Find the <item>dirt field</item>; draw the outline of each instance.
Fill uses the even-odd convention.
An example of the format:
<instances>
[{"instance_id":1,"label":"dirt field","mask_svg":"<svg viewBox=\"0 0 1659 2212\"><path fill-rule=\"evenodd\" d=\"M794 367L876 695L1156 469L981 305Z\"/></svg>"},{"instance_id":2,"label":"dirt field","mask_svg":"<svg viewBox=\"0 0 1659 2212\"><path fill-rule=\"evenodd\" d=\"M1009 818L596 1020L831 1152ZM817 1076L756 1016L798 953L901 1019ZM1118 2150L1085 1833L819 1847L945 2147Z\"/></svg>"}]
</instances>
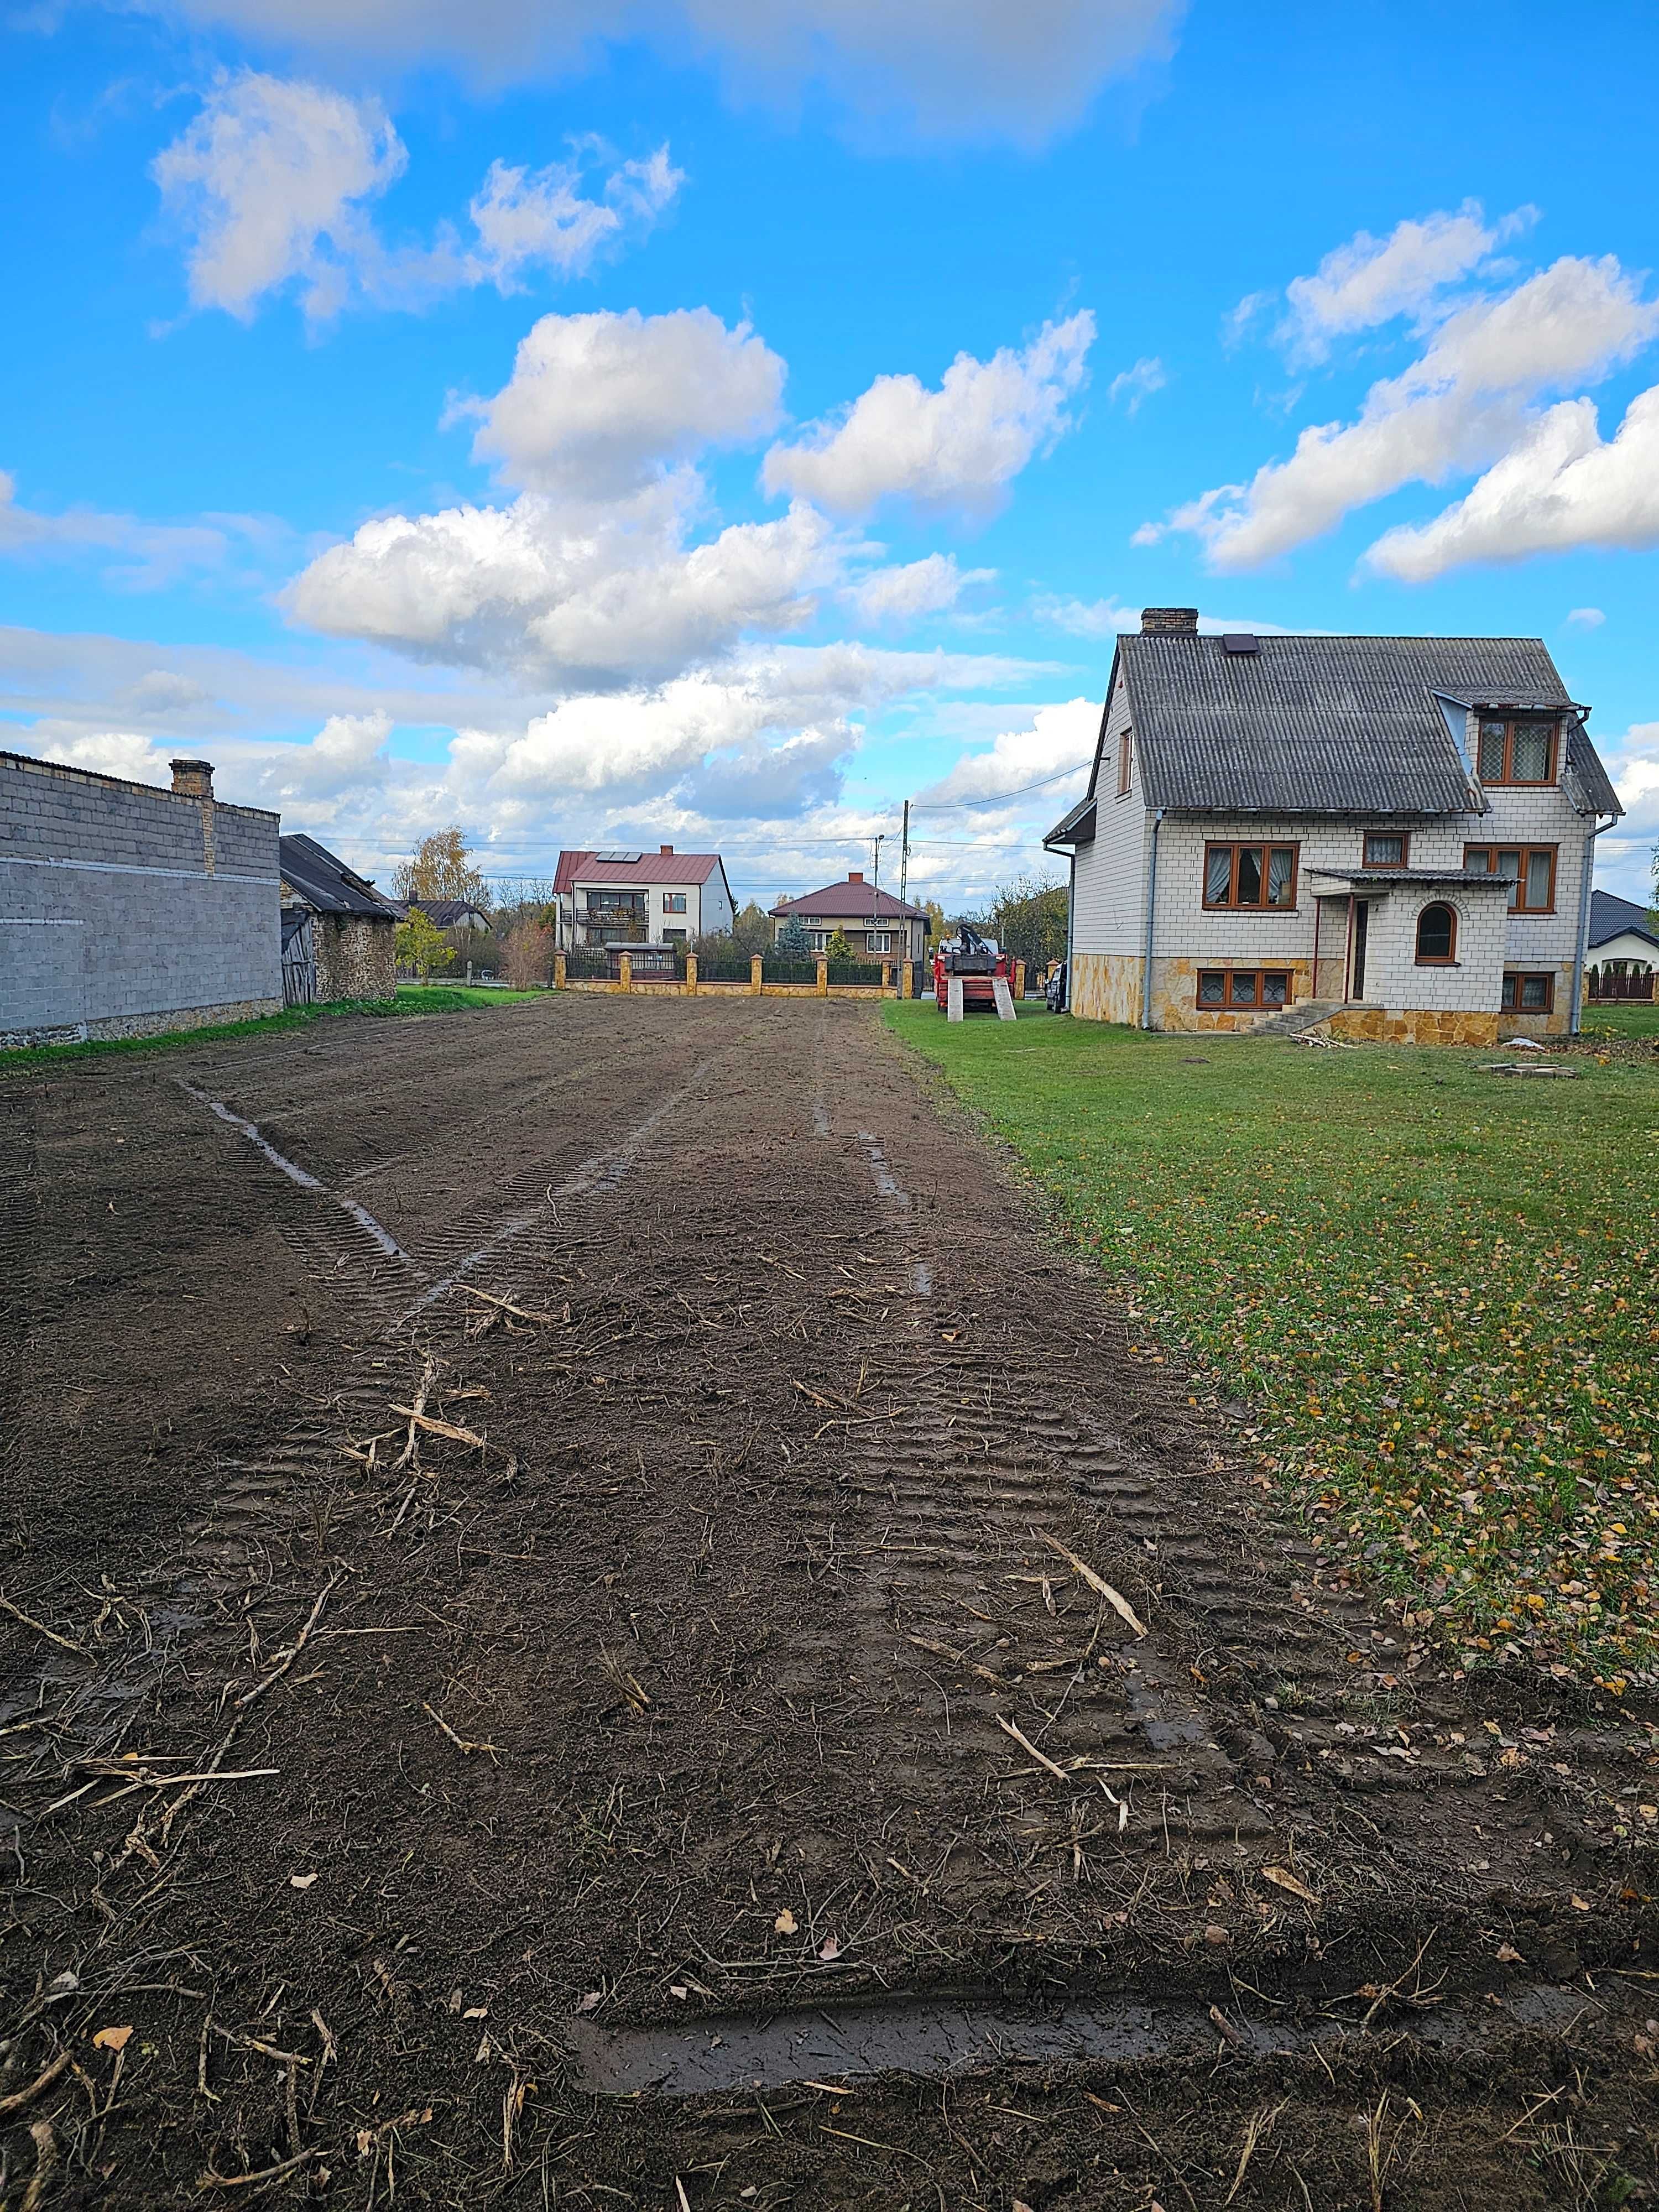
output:
<instances>
[{"instance_id":1,"label":"dirt field","mask_svg":"<svg viewBox=\"0 0 1659 2212\"><path fill-rule=\"evenodd\" d=\"M0 1402L6 1562L0 1626L0 1878L6 1885L0 2204L924 2208L1502 2208L1636 2203L1659 2186L1652 1830L1659 1745L1652 1712L1519 1680L1460 1681L1404 1622L1321 1580L1317 1555L1255 1481L1235 1407L1203 1405L1051 1241L1013 1182L857 1006L569 997L485 1014L370 1023L0 1079Z\"/></svg>"}]
</instances>

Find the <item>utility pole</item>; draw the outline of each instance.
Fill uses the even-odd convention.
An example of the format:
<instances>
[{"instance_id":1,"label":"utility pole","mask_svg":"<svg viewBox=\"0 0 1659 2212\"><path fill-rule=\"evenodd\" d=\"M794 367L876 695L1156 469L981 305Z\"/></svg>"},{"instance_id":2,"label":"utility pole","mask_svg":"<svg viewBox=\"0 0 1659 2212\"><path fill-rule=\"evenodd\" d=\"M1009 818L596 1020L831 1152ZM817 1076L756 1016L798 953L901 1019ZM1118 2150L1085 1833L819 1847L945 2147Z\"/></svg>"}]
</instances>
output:
<instances>
[{"instance_id":1,"label":"utility pole","mask_svg":"<svg viewBox=\"0 0 1659 2212\"><path fill-rule=\"evenodd\" d=\"M902 903L908 900L908 866L909 839L909 823L911 803L908 798L903 803L901 859L901 876L899 896Z\"/></svg>"},{"instance_id":2,"label":"utility pole","mask_svg":"<svg viewBox=\"0 0 1659 2212\"><path fill-rule=\"evenodd\" d=\"M873 839L873 877L871 926L875 927L878 919L880 851L885 833L875 833Z\"/></svg>"}]
</instances>

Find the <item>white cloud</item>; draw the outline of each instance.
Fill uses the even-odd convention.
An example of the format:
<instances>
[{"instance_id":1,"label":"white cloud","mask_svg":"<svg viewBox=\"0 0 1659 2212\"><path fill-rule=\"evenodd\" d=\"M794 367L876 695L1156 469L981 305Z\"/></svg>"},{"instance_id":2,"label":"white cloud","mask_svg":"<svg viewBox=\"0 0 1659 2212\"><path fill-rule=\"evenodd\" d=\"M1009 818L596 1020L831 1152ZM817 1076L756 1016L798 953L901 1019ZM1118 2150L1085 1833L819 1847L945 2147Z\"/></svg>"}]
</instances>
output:
<instances>
[{"instance_id":1,"label":"white cloud","mask_svg":"<svg viewBox=\"0 0 1659 2212\"><path fill-rule=\"evenodd\" d=\"M1346 513L1413 481L1436 482L1486 465L1528 434L1530 400L1548 389L1603 375L1647 343L1659 327L1659 308L1640 298L1637 283L1611 256L1593 261L1567 256L1498 299L1468 306L1448 319L1422 356L1399 376L1373 384L1357 422L1313 426L1303 432L1291 459L1260 468L1249 485L1221 485L1175 511L1166 526L1143 526L1135 540L1146 544L1168 528L1196 535L1215 568L1231 570L1257 566L1332 528Z\"/></svg>"},{"instance_id":2,"label":"white cloud","mask_svg":"<svg viewBox=\"0 0 1659 2212\"><path fill-rule=\"evenodd\" d=\"M350 541L323 553L289 586L285 602L299 620L330 635L363 639L422 658L511 673L559 689L663 679L729 651L745 634L798 628L813 611L812 592L836 580L848 549L821 515L799 503L776 521L730 526L709 543L687 547L685 503L699 487L682 472L624 500L584 510L527 493L506 508L465 507L416 518L398 515L364 524Z\"/></svg>"},{"instance_id":3,"label":"white cloud","mask_svg":"<svg viewBox=\"0 0 1659 2212\"><path fill-rule=\"evenodd\" d=\"M1422 582L1474 562L1506 562L1587 547L1640 550L1659 545L1659 386L1633 398L1613 441L1601 439L1595 403L1585 398L1560 403L1531 422L1511 449L1482 476L1464 497L1427 524L1390 529L1368 550L1366 566L1402 581ZM1581 610L1569 619L1594 616L1593 626L1603 618L1596 610Z\"/></svg>"},{"instance_id":4,"label":"white cloud","mask_svg":"<svg viewBox=\"0 0 1659 2212\"><path fill-rule=\"evenodd\" d=\"M404 171L408 155L381 104L371 96L356 100L325 86L246 70L220 76L194 119L151 166L167 213L186 238L186 276L192 306L218 308L247 321L265 294L297 281L303 312L313 324L329 319L355 297L410 307L452 289L489 282L504 293L520 289L525 270L539 264L562 277L580 274L631 225L644 229L668 206L683 179L661 148L647 160L614 165L595 199L581 196L585 164L576 160L532 172L495 162L469 210L476 240L464 246L452 224L441 224L431 246L388 249L368 211Z\"/></svg>"},{"instance_id":5,"label":"white cloud","mask_svg":"<svg viewBox=\"0 0 1659 2212\"><path fill-rule=\"evenodd\" d=\"M1595 607L1587 606L1571 609L1566 617L1568 626L1584 631L1591 631L1603 625L1607 618L1603 611Z\"/></svg>"},{"instance_id":6,"label":"white cloud","mask_svg":"<svg viewBox=\"0 0 1659 2212\"><path fill-rule=\"evenodd\" d=\"M1095 335L1095 318L1085 310L1058 324L1048 324L1023 352L1001 348L988 363L960 353L945 373L940 389L929 392L913 374L880 376L839 418L811 427L799 443L775 445L766 455L762 478L767 490L811 498L835 514L861 515L891 496L982 517L1002 503L1010 480L1071 426L1066 406L1086 380L1085 356Z\"/></svg>"},{"instance_id":7,"label":"white cloud","mask_svg":"<svg viewBox=\"0 0 1659 2212\"><path fill-rule=\"evenodd\" d=\"M1164 387L1168 377L1158 357L1141 357L1132 367L1114 377L1108 387L1108 399L1114 404L1122 402L1128 415L1135 415L1144 398Z\"/></svg>"},{"instance_id":8,"label":"white cloud","mask_svg":"<svg viewBox=\"0 0 1659 2212\"><path fill-rule=\"evenodd\" d=\"M474 458L495 462L501 480L514 486L602 497L639 487L661 465L685 459L708 446L738 444L765 435L776 422L786 366L745 324L728 330L707 307L646 317L635 310L542 317L520 343L511 380L492 398L453 401L446 420L477 416Z\"/></svg>"},{"instance_id":9,"label":"white cloud","mask_svg":"<svg viewBox=\"0 0 1659 2212\"><path fill-rule=\"evenodd\" d=\"M1383 240L1364 231L1326 256L1313 276L1297 276L1285 289L1290 311L1275 335L1294 360L1310 364L1327 358L1333 338L1373 328L1402 315L1421 316L1438 292L1482 265L1499 244L1536 221L1537 210L1527 206L1488 225L1479 202L1469 200L1455 213L1439 211L1419 220L1404 220ZM1264 296L1256 294L1237 311L1253 310Z\"/></svg>"},{"instance_id":10,"label":"white cloud","mask_svg":"<svg viewBox=\"0 0 1659 2212\"><path fill-rule=\"evenodd\" d=\"M459 820L492 875L550 874L558 843L674 842L726 852L734 882L774 894L836 876L873 828L885 826L886 805L848 805L842 782L869 738L866 718L890 708L937 720L940 695L1008 689L1052 672L989 655L889 651L848 641L825 647L775 646L737 654L721 668L616 692L578 695L540 707L504 690L461 692L442 680L374 692L321 665L261 663L223 648L176 648L162 670L153 643L0 629L0 693L15 715L34 717L7 740L20 750L161 784L181 741L216 764L216 788L224 799L279 808L286 829L309 831L380 881L428 830ZM1006 856L951 848L916 860L917 877L965 896ZM1029 728L985 755L978 790L1028 781L1032 738ZM170 708L150 690L165 734L123 724L121 705L157 672L181 679ZM398 723L453 732L437 760L399 758L395 747ZM980 702L958 710L976 724L1005 710ZM284 740L267 732L295 715L305 734ZM848 852L830 857L830 838L846 839Z\"/></svg>"},{"instance_id":11,"label":"white cloud","mask_svg":"<svg viewBox=\"0 0 1659 2212\"><path fill-rule=\"evenodd\" d=\"M1170 52L1183 0L1036 0L1017 10L1000 0L913 0L897 9L881 0L672 0L659 7L613 0L431 0L395 9L378 0L181 0L186 15L277 43L388 54L401 64L457 61L496 82L579 65L599 41L647 36L681 59L688 41L717 58L739 92L775 103L793 101L808 83L822 83L860 122L899 125L927 139L1009 140L1033 147L1081 119L1103 84Z\"/></svg>"},{"instance_id":12,"label":"white cloud","mask_svg":"<svg viewBox=\"0 0 1659 2212\"><path fill-rule=\"evenodd\" d=\"M843 588L841 597L865 621L874 624L906 623L954 609L965 589L995 580L994 569L959 570L954 556L934 553L908 564L872 570Z\"/></svg>"},{"instance_id":13,"label":"white cloud","mask_svg":"<svg viewBox=\"0 0 1659 2212\"><path fill-rule=\"evenodd\" d=\"M584 198L579 188L584 172L574 161L531 172L495 161L468 210L478 243L462 260L466 282L490 281L502 294L520 289L521 271L539 263L566 277L585 272L602 247L617 239L629 216L647 226L670 205L685 179L671 165L665 145L644 161L624 161L605 179L601 200Z\"/></svg>"},{"instance_id":14,"label":"white cloud","mask_svg":"<svg viewBox=\"0 0 1659 2212\"><path fill-rule=\"evenodd\" d=\"M303 280L305 312L314 318L336 311L349 284L349 264L370 252L371 234L359 203L382 193L405 167L405 151L378 100L355 100L325 88L246 71L221 78L185 131L155 159L152 171L169 211L191 237L186 259L191 301L247 319L260 295L296 276Z\"/></svg>"},{"instance_id":15,"label":"white cloud","mask_svg":"<svg viewBox=\"0 0 1659 2212\"><path fill-rule=\"evenodd\" d=\"M1012 812L1039 817L1046 827L1084 790L1103 712L1098 699L1079 697L1036 709L1030 728L1000 733L987 750L963 755L945 775L918 793L914 811L947 807L965 801L993 801L1011 792L1020 795L1006 809L975 804L974 811L982 824L1003 828ZM1048 785L1044 780L1074 767L1075 777ZM1027 793L1022 787L1041 781L1042 790Z\"/></svg>"},{"instance_id":16,"label":"white cloud","mask_svg":"<svg viewBox=\"0 0 1659 2212\"><path fill-rule=\"evenodd\" d=\"M70 558L101 553L115 556L103 572L106 581L131 590L161 588L191 574L222 571L236 561L287 547L289 537L283 526L259 517L218 514L186 523L152 523L131 515L106 513L82 506L52 514L18 504L14 477L0 469L0 556Z\"/></svg>"},{"instance_id":17,"label":"white cloud","mask_svg":"<svg viewBox=\"0 0 1659 2212\"><path fill-rule=\"evenodd\" d=\"M1120 604L1110 598L1093 602L1042 596L1034 603L1033 612L1040 620L1072 635L1093 639L1103 639L1140 630L1142 610ZM1301 634L1289 631L1283 626L1245 616L1224 617L1200 613L1198 629L1201 634L1251 633L1264 635Z\"/></svg>"}]
</instances>

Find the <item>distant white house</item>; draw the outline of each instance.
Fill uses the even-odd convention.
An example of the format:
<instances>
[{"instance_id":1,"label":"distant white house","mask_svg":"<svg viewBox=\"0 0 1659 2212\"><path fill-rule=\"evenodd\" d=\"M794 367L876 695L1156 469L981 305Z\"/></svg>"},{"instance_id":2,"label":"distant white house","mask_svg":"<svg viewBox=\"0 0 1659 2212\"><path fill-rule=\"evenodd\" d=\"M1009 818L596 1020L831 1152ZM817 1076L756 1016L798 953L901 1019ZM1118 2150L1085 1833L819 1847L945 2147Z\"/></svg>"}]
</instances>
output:
<instances>
[{"instance_id":1,"label":"distant white house","mask_svg":"<svg viewBox=\"0 0 1659 2212\"><path fill-rule=\"evenodd\" d=\"M1140 632L1119 638L1088 791L1044 842L1072 854L1069 1001L1075 1016L1176 1031L1283 1029L1322 1020L1353 1039L1480 1045L1516 1032L1560 1034L1577 1025L1595 839L1623 810L1544 643L1536 638L1200 635L1194 609L1147 609Z\"/></svg>"},{"instance_id":2,"label":"distant white house","mask_svg":"<svg viewBox=\"0 0 1659 2212\"><path fill-rule=\"evenodd\" d=\"M1623 999L1648 1002L1654 998L1656 967L1659 967L1659 933L1649 908L1597 889L1591 895L1585 974L1589 996L1594 1000Z\"/></svg>"},{"instance_id":3,"label":"distant white house","mask_svg":"<svg viewBox=\"0 0 1659 2212\"><path fill-rule=\"evenodd\" d=\"M735 908L720 854L678 852L665 843L653 854L638 850L566 851L560 854L555 881L558 945L562 951L615 944L672 945L730 933L735 920Z\"/></svg>"}]
</instances>

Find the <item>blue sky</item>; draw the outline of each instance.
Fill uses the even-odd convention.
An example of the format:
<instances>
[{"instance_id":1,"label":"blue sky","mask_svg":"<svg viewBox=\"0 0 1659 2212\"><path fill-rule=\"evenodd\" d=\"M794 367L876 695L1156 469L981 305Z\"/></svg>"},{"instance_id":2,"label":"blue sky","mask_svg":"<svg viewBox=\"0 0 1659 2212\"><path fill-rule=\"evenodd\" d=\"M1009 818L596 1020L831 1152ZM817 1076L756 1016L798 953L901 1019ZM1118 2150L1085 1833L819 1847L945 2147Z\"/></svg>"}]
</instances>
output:
<instances>
[{"instance_id":1,"label":"blue sky","mask_svg":"<svg viewBox=\"0 0 1659 2212\"><path fill-rule=\"evenodd\" d=\"M1026 865L1090 749L1115 632L1145 604L1183 603L1241 627L1541 634L1591 720L1630 811L1603 843L1600 882L1644 896L1659 817L1659 692L1650 647L1659 524L1659 314L1650 143L1659 20L1634 3L1243 7L1241 0L204 0L121 10L51 3L6 21L0 112L10 339L0 362L0 711L14 747L158 781L180 749L215 759L222 795L266 804L382 877L423 831L459 820L501 878L550 874L561 843L716 845L738 890L766 899L838 876L918 801L911 887L963 903Z\"/></svg>"}]
</instances>

